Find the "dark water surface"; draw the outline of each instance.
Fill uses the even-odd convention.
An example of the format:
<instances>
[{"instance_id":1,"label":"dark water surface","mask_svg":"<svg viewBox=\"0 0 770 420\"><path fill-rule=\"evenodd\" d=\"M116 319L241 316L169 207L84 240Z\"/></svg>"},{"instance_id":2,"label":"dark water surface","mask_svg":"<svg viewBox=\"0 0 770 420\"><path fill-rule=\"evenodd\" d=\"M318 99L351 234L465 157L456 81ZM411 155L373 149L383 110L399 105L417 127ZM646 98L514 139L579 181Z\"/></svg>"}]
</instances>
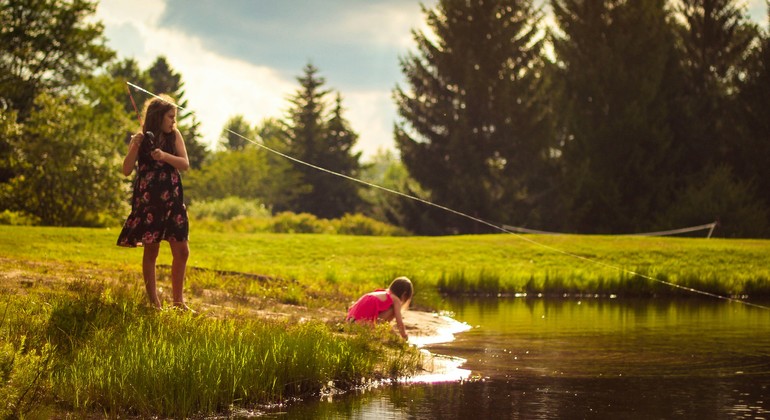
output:
<instances>
[{"instance_id":1,"label":"dark water surface","mask_svg":"<svg viewBox=\"0 0 770 420\"><path fill-rule=\"evenodd\" d=\"M466 359L461 367L471 371L471 380L426 384L402 384L336 396L330 401L307 401L267 415L278 418L439 418L476 419L525 418L770 418L770 311L720 300L654 300L634 301L614 299L552 300L514 299L459 300L446 302L457 320L468 323L474 328L458 335L453 342L427 347L431 352Z\"/></svg>"}]
</instances>

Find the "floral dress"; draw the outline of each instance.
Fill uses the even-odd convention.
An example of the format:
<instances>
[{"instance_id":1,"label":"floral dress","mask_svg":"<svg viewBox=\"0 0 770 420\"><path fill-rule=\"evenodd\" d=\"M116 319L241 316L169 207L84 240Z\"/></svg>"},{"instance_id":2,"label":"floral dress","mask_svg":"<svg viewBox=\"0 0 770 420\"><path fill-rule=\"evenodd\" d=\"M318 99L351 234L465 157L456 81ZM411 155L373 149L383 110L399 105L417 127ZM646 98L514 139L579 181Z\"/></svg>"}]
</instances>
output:
<instances>
[{"instance_id":1,"label":"floral dress","mask_svg":"<svg viewBox=\"0 0 770 420\"><path fill-rule=\"evenodd\" d=\"M138 167L131 200L132 210L124 224L116 245L128 247L134 247L149 243L158 243L162 240L173 241L188 241L189 222L184 200L182 183L179 171L170 164L152 159L150 153L153 147L147 142L143 142L138 153ZM175 154L175 144L173 135L166 138L160 148L165 152Z\"/></svg>"}]
</instances>

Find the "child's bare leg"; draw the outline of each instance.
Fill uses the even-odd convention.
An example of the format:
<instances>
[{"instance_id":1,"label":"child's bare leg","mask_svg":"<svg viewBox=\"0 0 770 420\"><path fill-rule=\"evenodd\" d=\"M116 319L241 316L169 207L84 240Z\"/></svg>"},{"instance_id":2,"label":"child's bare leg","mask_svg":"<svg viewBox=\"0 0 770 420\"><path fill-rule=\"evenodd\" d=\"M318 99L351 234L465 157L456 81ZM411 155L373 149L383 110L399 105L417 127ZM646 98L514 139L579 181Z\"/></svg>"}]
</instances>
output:
<instances>
[{"instance_id":1,"label":"child's bare leg","mask_svg":"<svg viewBox=\"0 0 770 420\"><path fill-rule=\"evenodd\" d=\"M144 249L142 269L147 295L152 305L158 309L162 307L157 293L156 280L156 262L159 251L159 243L149 243L143 245Z\"/></svg>"},{"instance_id":2,"label":"child's bare leg","mask_svg":"<svg viewBox=\"0 0 770 420\"><path fill-rule=\"evenodd\" d=\"M187 261L189 257L189 248L188 241L175 241L171 240L170 245L173 259L171 273L173 300L175 306L186 308L183 295L183 287Z\"/></svg>"}]
</instances>

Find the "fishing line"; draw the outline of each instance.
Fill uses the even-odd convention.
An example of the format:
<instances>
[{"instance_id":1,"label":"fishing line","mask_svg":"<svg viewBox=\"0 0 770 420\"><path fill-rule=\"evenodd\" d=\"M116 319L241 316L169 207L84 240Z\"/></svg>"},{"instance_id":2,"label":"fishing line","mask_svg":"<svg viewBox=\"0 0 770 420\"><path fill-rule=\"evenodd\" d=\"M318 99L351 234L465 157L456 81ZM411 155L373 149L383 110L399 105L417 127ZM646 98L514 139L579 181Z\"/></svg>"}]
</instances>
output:
<instances>
[{"instance_id":1,"label":"fishing line","mask_svg":"<svg viewBox=\"0 0 770 420\"><path fill-rule=\"evenodd\" d=\"M226 127L225 131L281 157L317 170L355 182L428 205L474 221L499 231L513 235L521 240L557 253L621 272L663 284L678 289L702 295L763 309L770 311L770 307L757 304L734 298L704 291L659 279L614 265L576 254L539 242L510 230L487 221L430 201L366 181L333 171L301 160L271 148L257 141L248 138ZM158 96L130 82L125 82L130 86L155 98L162 99ZM183 111L192 112L178 105L173 105Z\"/></svg>"}]
</instances>

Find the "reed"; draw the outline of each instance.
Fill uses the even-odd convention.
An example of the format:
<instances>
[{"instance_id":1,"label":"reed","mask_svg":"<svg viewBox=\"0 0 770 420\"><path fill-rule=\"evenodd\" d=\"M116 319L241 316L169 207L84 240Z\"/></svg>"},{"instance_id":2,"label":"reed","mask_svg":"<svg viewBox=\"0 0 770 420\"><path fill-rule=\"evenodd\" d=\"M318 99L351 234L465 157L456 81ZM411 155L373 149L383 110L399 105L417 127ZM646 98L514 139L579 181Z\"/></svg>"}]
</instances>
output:
<instances>
[{"instance_id":1,"label":"reed","mask_svg":"<svg viewBox=\"0 0 770 420\"><path fill-rule=\"evenodd\" d=\"M764 274L753 276L740 275L721 277L707 269L703 272L675 269L668 270L654 269L646 267L633 267L613 273L577 271L570 272L558 271L548 271L536 274L528 273L521 275L502 275L482 270L475 274L464 271L457 271L441 274L436 283L436 287L439 292L446 295L513 296L526 296L541 295L551 297L563 297L587 295L626 297L653 297L658 296L681 297L694 296L686 288L729 297L746 297L765 298L770 296L770 282ZM670 284L674 284L682 287L674 287Z\"/></svg>"}]
</instances>

